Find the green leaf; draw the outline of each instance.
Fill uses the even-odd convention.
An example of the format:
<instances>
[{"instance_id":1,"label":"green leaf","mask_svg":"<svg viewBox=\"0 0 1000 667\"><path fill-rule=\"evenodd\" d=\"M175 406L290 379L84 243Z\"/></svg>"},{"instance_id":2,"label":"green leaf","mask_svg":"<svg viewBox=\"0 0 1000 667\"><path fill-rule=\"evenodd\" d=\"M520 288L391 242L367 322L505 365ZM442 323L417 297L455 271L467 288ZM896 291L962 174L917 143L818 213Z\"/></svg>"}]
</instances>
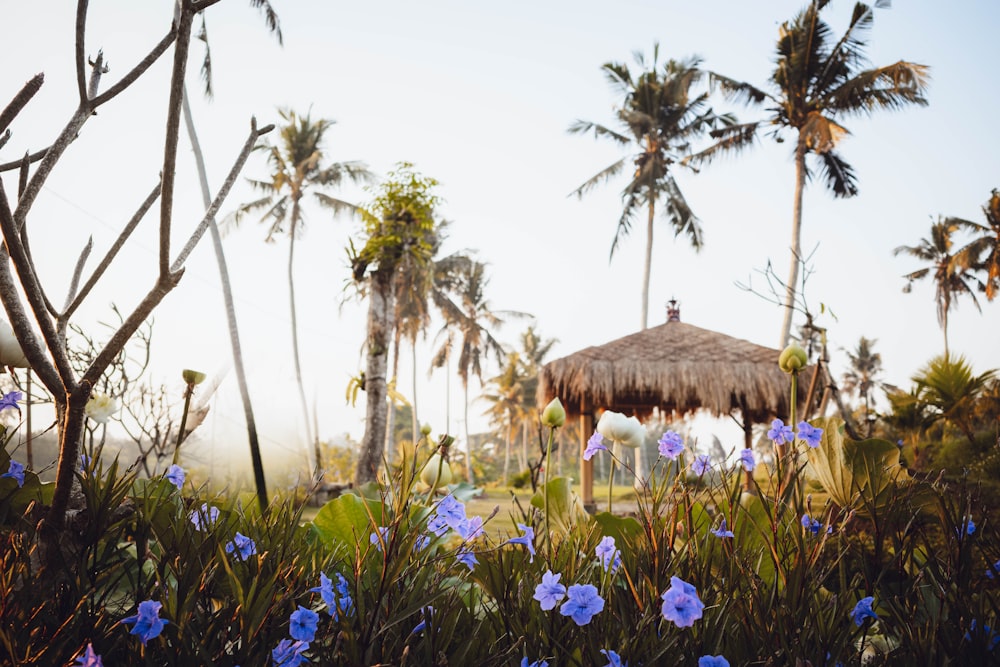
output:
<instances>
[{"instance_id":1,"label":"green leaf","mask_svg":"<svg viewBox=\"0 0 1000 667\"><path fill-rule=\"evenodd\" d=\"M617 544L632 544L641 536L643 531L642 526L638 520L632 517L622 517L606 512L602 512L595 515L594 519L601 528L602 535L613 537Z\"/></svg>"},{"instance_id":2,"label":"green leaf","mask_svg":"<svg viewBox=\"0 0 1000 667\"><path fill-rule=\"evenodd\" d=\"M312 523L312 528L324 543L334 547L339 544L351 547L366 543L376 527L383 525L384 517L384 507L382 503L351 494L345 494L325 504L318 512Z\"/></svg>"},{"instance_id":3,"label":"green leaf","mask_svg":"<svg viewBox=\"0 0 1000 667\"><path fill-rule=\"evenodd\" d=\"M545 507L545 497L543 493L548 495L550 520L554 526L564 534L568 534L574 526L587 520L589 516L584 507L581 500L573 490L571 478L563 477L555 477L529 500L531 505L544 511Z\"/></svg>"}]
</instances>

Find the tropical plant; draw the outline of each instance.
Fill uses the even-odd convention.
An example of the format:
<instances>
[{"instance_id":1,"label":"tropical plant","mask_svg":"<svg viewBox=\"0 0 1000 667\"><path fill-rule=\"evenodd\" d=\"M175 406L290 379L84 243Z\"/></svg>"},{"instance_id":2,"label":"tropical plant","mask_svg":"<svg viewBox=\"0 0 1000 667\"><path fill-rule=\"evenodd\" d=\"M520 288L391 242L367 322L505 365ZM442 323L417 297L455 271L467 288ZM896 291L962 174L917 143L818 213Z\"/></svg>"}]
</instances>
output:
<instances>
[{"instance_id":1,"label":"tropical plant","mask_svg":"<svg viewBox=\"0 0 1000 667\"><path fill-rule=\"evenodd\" d=\"M962 267L985 272L985 277L979 281L979 286L989 301L993 301L1000 286L1000 191L993 189L990 199L982 208L986 221L985 225L970 221L952 218L947 218L960 223L962 227L978 235L975 239L956 253L956 260Z\"/></svg>"},{"instance_id":2,"label":"tropical plant","mask_svg":"<svg viewBox=\"0 0 1000 667\"><path fill-rule=\"evenodd\" d=\"M982 311L975 295L972 270L958 261L954 248L955 244L953 237L955 233L969 224L961 219L944 219L932 224L929 237L922 238L917 246L899 246L894 251L894 255L905 254L928 263L925 267L904 275L908 282L902 290L906 293L911 292L913 282L928 277L933 279L935 286L935 300L937 308L937 317L944 336L944 355L949 356L948 333L948 314L957 304L956 295L967 294L978 310Z\"/></svg>"},{"instance_id":3,"label":"tropical plant","mask_svg":"<svg viewBox=\"0 0 1000 667\"><path fill-rule=\"evenodd\" d=\"M916 396L918 401L926 407L927 425L942 420L959 428L970 442L975 442L973 423L978 399L988 387L988 383L995 378L996 370L990 370L978 375L974 374L971 365L961 356L942 355L934 358L915 375L912 379L916 386Z\"/></svg>"},{"instance_id":4,"label":"tropical plant","mask_svg":"<svg viewBox=\"0 0 1000 667\"><path fill-rule=\"evenodd\" d=\"M294 255L296 241L305 225L304 196L312 194L311 200L335 213L357 213L357 206L327 193L348 181L359 183L370 181L371 175L364 164L356 161L325 163L324 138L334 121L326 119L313 120L309 114L303 116L284 108L279 114L284 123L280 130L280 140L266 147L270 176L268 180L250 180L253 186L264 193L263 197L242 205L235 216L238 221L244 214L264 209L261 221L268 223L266 242L273 242L281 233L289 237L289 249L287 266L293 359L307 445L313 447L315 475L322 475L321 453L318 440L312 432L310 414L302 378L294 283Z\"/></svg>"},{"instance_id":5,"label":"tropical plant","mask_svg":"<svg viewBox=\"0 0 1000 667\"><path fill-rule=\"evenodd\" d=\"M489 379L487 383L488 390L482 396L491 406L483 413L489 417L491 424L502 430L505 444L505 453L501 484L507 486L508 480L510 455L513 435L524 417L524 371L519 352L511 351L506 354L505 363L499 375Z\"/></svg>"},{"instance_id":6,"label":"tropical plant","mask_svg":"<svg viewBox=\"0 0 1000 667\"><path fill-rule=\"evenodd\" d=\"M855 4L847 29L839 39L835 39L832 29L820 16L831 0L813 0L791 20L781 24L776 49L776 66L770 78L772 92L714 74L710 78L729 98L756 105L767 105L768 117L762 120L716 129L712 133L719 142L690 158L693 164L704 163L724 152L749 147L763 131L781 143L786 130L794 134L795 183L792 214L791 257L783 320L778 346L780 350L787 344L791 329L802 254L801 245L802 205L805 186L812 173L806 161L808 155L815 155L817 171L835 197L847 198L859 194L854 169L841 156L838 150L841 140L850 133L837 119L873 113L878 110L897 110L913 104L926 105L924 94L928 78L928 67L902 60L887 66L865 69L866 34L873 24L873 7L860 2ZM876 0L874 7L888 6L888 0Z\"/></svg>"},{"instance_id":7,"label":"tropical plant","mask_svg":"<svg viewBox=\"0 0 1000 667\"><path fill-rule=\"evenodd\" d=\"M364 244L358 251L352 243L349 252L355 282L363 283L369 302L366 345L367 357L365 374L366 410L365 432L355 474L355 483L360 484L374 480L383 457L387 423L386 402L388 396L387 363L396 322L397 271L408 262L423 264L430 262L437 247L438 226L434 219L435 209L440 200L434 192L438 181L417 173L411 163L399 163L378 187L373 201L361 211L364 224Z\"/></svg>"},{"instance_id":8,"label":"tropical plant","mask_svg":"<svg viewBox=\"0 0 1000 667\"><path fill-rule=\"evenodd\" d=\"M626 64L615 62L604 63L602 70L615 93L621 95L622 101L615 114L620 131L591 121L576 120L569 128L570 133L593 133L596 139L606 138L628 148L630 152L583 183L573 194L580 196L632 167L631 179L622 192L623 208L610 251L611 259L621 242L631 231L636 217L644 206L646 210L646 241L642 285L641 327L646 329L648 321L648 306L655 216L658 204L676 235L687 234L695 250L701 247L704 238L700 222L690 208L670 169L689 152L691 141L713 128L734 123L732 116L717 116L707 104L708 93L693 94L692 90L707 73L699 68L700 59L669 60L660 68L658 44L654 44L652 60L648 65L644 54L637 52L634 59L640 70L635 76Z\"/></svg>"},{"instance_id":9,"label":"tropical plant","mask_svg":"<svg viewBox=\"0 0 1000 667\"><path fill-rule=\"evenodd\" d=\"M878 341L862 336L854 350L847 351L850 367L843 377L843 388L849 392L856 392L863 404L866 424L872 411L872 405L874 401L873 392L878 383L876 378L882 372L882 361L880 353L874 352L874 344Z\"/></svg>"}]
</instances>

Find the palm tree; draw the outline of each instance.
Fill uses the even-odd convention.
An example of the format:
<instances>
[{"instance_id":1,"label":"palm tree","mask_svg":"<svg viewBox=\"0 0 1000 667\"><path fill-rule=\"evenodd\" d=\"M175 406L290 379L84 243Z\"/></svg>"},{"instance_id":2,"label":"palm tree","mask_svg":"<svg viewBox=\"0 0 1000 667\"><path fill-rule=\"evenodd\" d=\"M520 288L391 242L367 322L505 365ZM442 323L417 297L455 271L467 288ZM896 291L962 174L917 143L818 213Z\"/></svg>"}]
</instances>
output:
<instances>
[{"instance_id":1,"label":"palm tree","mask_svg":"<svg viewBox=\"0 0 1000 667\"><path fill-rule=\"evenodd\" d=\"M688 151L691 140L720 124L731 124L734 120L728 116L717 116L707 104L708 92L693 96L691 90L706 74L698 68L700 61L694 57L683 61L670 60L660 68L658 62L659 46L654 43L652 63L648 65L642 53L635 53L635 61L642 71L635 77L626 64L609 62L602 69L615 92L623 97L622 106L616 112L620 131L593 122L578 120L568 128L571 133L593 133L596 138L606 138L630 149L630 153L598 173L574 191L578 197L632 166L632 176L622 193L623 209L610 250L610 259L620 243L631 231L635 217L644 205L647 214L645 255L642 288L642 329L647 328L649 292L655 214L659 202L663 204L662 212L673 228L675 235L687 234L696 250L702 246L703 237L700 222L691 210L671 172L671 167Z\"/></svg>"},{"instance_id":2,"label":"palm tree","mask_svg":"<svg viewBox=\"0 0 1000 667\"><path fill-rule=\"evenodd\" d=\"M815 168L835 197L847 198L859 194L854 169L838 153L839 142L850 133L837 119L870 114L877 110L896 110L913 104L927 105L924 93L928 79L927 66L901 61L887 66L865 69L865 34L873 24L873 8L860 2L855 5L847 30L839 39L834 39L832 28L819 16L830 0L813 0L791 20L780 25L776 52L776 65L770 79L772 92L713 74L711 80L729 97L757 105L766 104L769 116L763 120L719 129L712 132L719 142L691 158L692 163L704 163L721 152L749 147L763 131L782 143L786 130L794 134L795 182L793 204L790 269L785 288L785 309L778 348L784 348L788 341L796 299L801 251L802 200L806 182L813 172L806 166L807 155L815 156ZM888 2L877 0L874 7L888 6Z\"/></svg>"},{"instance_id":3,"label":"palm tree","mask_svg":"<svg viewBox=\"0 0 1000 667\"><path fill-rule=\"evenodd\" d=\"M474 475L472 471L468 416L469 398L468 393L470 376L474 375L482 382L482 358L493 355L498 364L502 364L505 352L502 346L493 336L492 330L498 328L503 322L501 315L524 316L514 311L493 312L485 294L488 281L485 264L474 260L460 263L457 287L453 299L446 299L439 303L445 323L438 335L445 340L432 359L432 367L438 368L449 362L456 339L460 351L457 360L457 372L462 382L464 394L464 419L467 480L474 483Z\"/></svg>"},{"instance_id":4,"label":"palm tree","mask_svg":"<svg viewBox=\"0 0 1000 667\"><path fill-rule=\"evenodd\" d=\"M980 280L980 288L990 302L995 298L1000 282L1000 191L993 189L990 200L982 208L987 221L986 225L954 218L947 219L959 222L965 228L979 235L971 242L956 253L956 261L966 268L985 272L985 279Z\"/></svg>"},{"instance_id":5,"label":"palm tree","mask_svg":"<svg viewBox=\"0 0 1000 667\"><path fill-rule=\"evenodd\" d=\"M491 406L483 413L490 418L491 424L504 430L505 452L502 480L502 485L507 486L511 446L514 432L524 416L524 370L519 353L515 351L507 354L505 363L499 375L492 378L487 383L491 390L482 396Z\"/></svg>"},{"instance_id":6,"label":"palm tree","mask_svg":"<svg viewBox=\"0 0 1000 667\"><path fill-rule=\"evenodd\" d=\"M843 385L845 390L849 392L856 391L863 402L865 411L865 420L867 424L873 399L872 394L877 384L876 377L882 372L882 361L880 353L874 352L874 344L878 341L862 336L854 350L847 353L851 368L843 375Z\"/></svg>"},{"instance_id":7,"label":"palm tree","mask_svg":"<svg viewBox=\"0 0 1000 667\"><path fill-rule=\"evenodd\" d=\"M995 376L995 370L990 370L978 375L974 375L971 367L962 356L955 358L946 354L934 358L911 379L916 383L915 394L921 405L925 406L925 413L930 423L943 420L958 427L966 436L971 443L975 442L973 422L977 402Z\"/></svg>"},{"instance_id":8,"label":"palm tree","mask_svg":"<svg viewBox=\"0 0 1000 667\"><path fill-rule=\"evenodd\" d=\"M928 263L929 265L905 275L908 282L903 291L907 293L911 291L913 282L931 276L935 284L935 299L937 307L937 316L944 335L944 353L947 358L949 353L948 338L948 313L957 303L955 296L963 293L968 294L977 308L981 310L973 288L971 270L960 265L953 251L954 242L953 235L961 228L969 224L960 219L947 218L932 224L930 238L922 238L917 246L899 246L894 251L895 256L904 253Z\"/></svg>"},{"instance_id":9,"label":"palm tree","mask_svg":"<svg viewBox=\"0 0 1000 667\"><path fill-rule=\"evenodd\" d=\"M418 174L410 163L400 163L381 185L373 202L362 211L365 227L365 243L360 250L355 251L352 244L350 251L354 281L364 284L369 301L366 348L367 356L365 377L366 407L365 433L355 473L355 483L359 485L374 480L382 461L386 434L387 364L392 337L396 328L396 276L400 267L408 262L429 263L438 245L434 213L439 200L433 191L438 181Z\"/></svg>"},{"instance_id":10,"label":"palm tree","mask_svg":"<svg viewBox=\"0 0 1000 667\"><path fill-rule=\"evenodd\" d=\"M271 173L269 180L251 180L252 184L266 196L243 205L238 212L238 216L255 210L266 209L260 221L269 223L266 241L273 242L278 235L286 234L289 239L287 274L289 290L293 359L307 442L313 444L315 461L315 474L320 477L322 463L318 437L311 433L309 411L302 379L294 284L294 259L295 243L304 226L303 197L310 192L314 201L336 213L344 212L357 213L357 206L323 192L339 187L346 179L356 183L369 181L372 176L363 163L353 161L324 164L323 140L326 132L335 122L327 119L312 120L310 115L302 116L291 110L278 110L285 124L281 127L279 143L266 146Z\"/></svg>"}]
</instances>

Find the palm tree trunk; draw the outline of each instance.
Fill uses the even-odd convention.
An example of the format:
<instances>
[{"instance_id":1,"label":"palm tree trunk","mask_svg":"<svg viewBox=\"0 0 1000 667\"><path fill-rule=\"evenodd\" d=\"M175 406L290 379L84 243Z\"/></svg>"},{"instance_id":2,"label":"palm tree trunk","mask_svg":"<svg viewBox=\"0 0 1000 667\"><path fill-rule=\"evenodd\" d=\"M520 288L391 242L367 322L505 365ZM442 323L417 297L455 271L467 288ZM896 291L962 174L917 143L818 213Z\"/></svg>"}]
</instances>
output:
<instances>
[{"instance_id":1,"label":"palm tree trunk","mask_svg":"<svg viewBox=\"0 0 1000 667\"><path fill-rule=\"evenodd\" d=\"M944 347L945 359L950 361L948 335L948 312L950 304L946 303L945 307L943 311L941 321L944 340Z\"/></svg>"},{"instance_id":2,"label":"palm tree trunk","mask_svg":"<svg viewBox=\"0 0 1000 667\"><path fill-rule=\"evenodd\" d=\"M412 437L415 447L420 439L420 433L419 422L417 412L417 369L416 338L415 336L411 342L412 376L411 421Z\"/></svg>"},{"instance_id":3,"label":"palm tree trunk","mask_svg":"<svg viewBox=\"0 0 1000 667\"><path fill-rule=\"evenodd\" d=\"M299 218L299 204L296 197L293 203L289 234L289 250L287 274L290 298L290 309L293 355L296 378L306 436L306 451L312 443L314 450L314 474L318 480L321 475L321 455L319 449L318 441L314 441L311 432L309 410L304 390L300 361L296 303L294 285L294 253L296 234Z\"/></svg>"},{"instance_id":4,"label":"palm tree trunk","mask_svg":"<svg viewBox=\"0 0 1000 667\"><path fill-rule=\"evenodd\" d=\"M394 328L394 297L392 275L395 268L388 266L381 266L370 275L369 311L367 325L367 358L365 382L366 400L366 417L365 430L354 478L355 485L376 480L377 470L382 464L386 425L385 405L387 396L386 375L391 332Z\"/></svg>"},{"instance_id":5,"label":"palm tree trunk","mask_svg":"<svg viewBox=\"0 0 1000 667\"><path fill-rule=\"evenodd\" d=\"M649 289L650 281L654 228L655 200L650 196L648 207L647 234L647 240L645 250L642 291L642 299L641 310L642 314L641 325L642 331L648 328Z\"/></svg>"},{"instance_id":6,"label":"palm tree trunk","mask_svg":"<svg viewBox=\"0 0 1000 667\"><path fill-rule=\"evenodd\" d=\"M464 429L465 437L466 463L467 481L471 484L475 483L471 458L471 442L469 430L468 411L469 403L468 380L464 384Z\"/></svg>"},{"instance_id":7,"label":"palm tree trunk","mask_svg":"<svg viewBox=\"0 0 1000 667\"><path fill-rule=\"evenodd\" d=\"M252 405L247 384L230 280L220 233L214 218L209 221L209 227L220 276L235 372L244 410L258 501L262 510L266 509L268 502L265 479L258 437ZM199 179L203 202L207 210L211 205L211 197L204 158L197 136L187 93L185 88L182 101L186 129L191 142Z\"/></svg>"},{"instance_id":8,"label":"palm tree trunk","mask_svg":"<svg viewBox=\"0 0 1000 667\"><path fill-rule=\"evenodd\" d=\"M795 155L796 179L793 206L793 217L791 247L791 258L788 279L786 285L785 309L778 349L784 349L788 342L792 324L801 256L801 245L800 240L802 216L802 206L805 183L805 167L806 146L804 138L800 134Z\"/></svg>"},{"instance_id":9,"label":"palm tree trunk","mask_svg":"<svg viewBox=\"0 0 1000 667\"><path fill-rule=\"evenodd\" d=\"M506 486L508 482L509 465L510 459L513 425L513 421L508 415L508 426L506 434L505 453L502 482L502 486Z\"/></svg>"},{"instance_id":10,"label":"palm tree trunk","mask_svg":"<svg viewBox=\"0 0 1000 667\"><path fill-rule=\"evenodd\" d=\"M385 438L385 450L387 463L392 463L395 450L394 432L395 428L395 404L393 400L386 401L387 423ZM393 334L392 361L392 372L391 377L395 380L398 373L399 353L401 334L397 328Z\"/></svg>"}]
</instances>

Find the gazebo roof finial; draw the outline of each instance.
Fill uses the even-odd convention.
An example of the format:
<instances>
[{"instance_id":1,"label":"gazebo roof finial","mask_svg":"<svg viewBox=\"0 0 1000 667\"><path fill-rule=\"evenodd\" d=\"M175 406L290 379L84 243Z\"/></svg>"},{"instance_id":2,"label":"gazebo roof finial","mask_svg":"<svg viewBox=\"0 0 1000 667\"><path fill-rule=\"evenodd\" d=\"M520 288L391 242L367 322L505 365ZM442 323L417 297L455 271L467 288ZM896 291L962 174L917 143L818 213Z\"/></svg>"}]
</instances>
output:
<instances>
[{"instance_id":1,"label":"gazebo roof finial","mask_svg":"<svg viewBox=\"0 0 1000 667\"><path fill-rule=\"evenodd\" d=\"M678 302L673 296L668 302L667 309L667 322L680 322L680 310Z\"/></svg>"}]
</instances>

